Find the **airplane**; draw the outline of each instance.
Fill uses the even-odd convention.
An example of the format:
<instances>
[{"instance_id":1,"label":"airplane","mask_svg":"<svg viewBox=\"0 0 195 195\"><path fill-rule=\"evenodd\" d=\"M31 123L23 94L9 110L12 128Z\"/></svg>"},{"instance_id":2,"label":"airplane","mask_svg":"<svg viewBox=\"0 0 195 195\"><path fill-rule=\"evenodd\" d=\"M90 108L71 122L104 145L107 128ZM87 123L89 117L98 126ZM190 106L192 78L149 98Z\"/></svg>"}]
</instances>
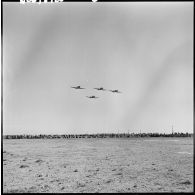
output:
<instances>
[{"instance_id":1,"label":"airplane","mask_svg":"<svg viewBox=\"0 0 195 195\"><path fill-rule=\"evenodd\" d=\"M84 89L86 88L82 88L79 86L75 86L77 87L72 87L70 88L79 89Z\"/></svg>"},{"instance_id":2,"label":"airplane","mask_svg":"<svg viewBox=\"0 0 195 195\"><path fill-rule=\"evenodd\" d=\"M123 93L117 90L108 90L114 93Z\"/></svg>"},{"instance_id":3,"label":"airplane","mask_svg":"<svg viewBox=\"0 0 195 195\"><path fill-rule=\"evenodd\" d=\"M98 88L93 88L97 90L103 90L103 91L107 90L102 87Z\"/></svg>"},{"instance_id":4,"label":"airplane","mask_svg":"<svg viewBox=\"0 0 195 195\"><path fill-rule=\"evenodd\" d=\"M92 96L85 96L88 98L98 98L100 97Z\"/></svg>"}]
</instances>

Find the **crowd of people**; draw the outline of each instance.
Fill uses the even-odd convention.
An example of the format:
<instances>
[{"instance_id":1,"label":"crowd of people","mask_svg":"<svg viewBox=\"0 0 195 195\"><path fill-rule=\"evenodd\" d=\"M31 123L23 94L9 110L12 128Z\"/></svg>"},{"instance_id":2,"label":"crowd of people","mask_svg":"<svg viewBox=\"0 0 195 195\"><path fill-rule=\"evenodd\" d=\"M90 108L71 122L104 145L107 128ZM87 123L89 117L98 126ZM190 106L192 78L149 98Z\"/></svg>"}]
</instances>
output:
<instances>
[{"instance_id":1,"label":"crowd of people","mask_svg":"<svg viewBox=\"0 0 195 195\"><path fill-rule=\"evenodd\" d=\"M54 135L48 135L44 134L32 135L28 135L24 134L20 135L4 135L3 138L6 139L47 139L62 138L66 139L73 138L123 138L142 137L191 137L194 135L191 133L182 133L177 132L168 134L164 133L108 133L90 134L72 134Z\"/></svg>"}]
</instances>

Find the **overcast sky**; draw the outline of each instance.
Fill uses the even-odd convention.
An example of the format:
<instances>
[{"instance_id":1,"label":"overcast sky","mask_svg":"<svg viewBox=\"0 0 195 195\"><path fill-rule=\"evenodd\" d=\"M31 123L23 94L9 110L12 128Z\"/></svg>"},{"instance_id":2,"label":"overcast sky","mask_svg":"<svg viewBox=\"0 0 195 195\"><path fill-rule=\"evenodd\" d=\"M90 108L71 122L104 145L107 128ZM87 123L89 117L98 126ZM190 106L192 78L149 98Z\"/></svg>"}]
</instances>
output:
<instances>
[{"instance_id":1,"label":"overcast sky","mask_svg":"<svg viewBox=\"0 0 195 195\"><path fill-rule=\"evenodd\" d=\"M74 3L23 5L16 3L3 3L3 86L4 92L3 100L4 134L39 134L93 133L112 132L163 132L170 133L172 124L175 131L193 132L193 2L161 3L93 3ZM107 91L96 91L93 87L103 87L107 89L117 89L123 93L118 94ZM86 90L76 90L69 87L80 85ZM89 99L85 96L97 95L99 99Z\"/></svg>"}]
</instances>

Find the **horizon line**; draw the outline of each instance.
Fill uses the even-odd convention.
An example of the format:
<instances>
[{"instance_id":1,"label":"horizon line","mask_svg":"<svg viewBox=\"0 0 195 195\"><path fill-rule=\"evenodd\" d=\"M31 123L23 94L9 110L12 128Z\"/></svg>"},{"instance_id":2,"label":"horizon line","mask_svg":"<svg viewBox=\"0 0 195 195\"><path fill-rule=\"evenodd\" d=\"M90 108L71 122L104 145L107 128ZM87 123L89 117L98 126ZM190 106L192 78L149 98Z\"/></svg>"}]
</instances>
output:
<instances>
[{"instance_id":1,"label":"horizon line","mask_svg":"<svg viewBox=\"0 0 195 195\"><path fill-rule=\"evenodd\" d=\"M36 134L27 134L23 133L19 134L2 134L3 136L12 135L91 135L106 134L117 134L115 135L122 134L163 134L167 135L174 134L194 134L194 132L190 133L191 132L176 132L172 133L160 132L146 132L148 133L136 132L137 133L133 132L125 132L123 133L79 133L81 134L77 133L73 133L59 134L46 134L42 133Z\"/></svg>"}]
</instances>

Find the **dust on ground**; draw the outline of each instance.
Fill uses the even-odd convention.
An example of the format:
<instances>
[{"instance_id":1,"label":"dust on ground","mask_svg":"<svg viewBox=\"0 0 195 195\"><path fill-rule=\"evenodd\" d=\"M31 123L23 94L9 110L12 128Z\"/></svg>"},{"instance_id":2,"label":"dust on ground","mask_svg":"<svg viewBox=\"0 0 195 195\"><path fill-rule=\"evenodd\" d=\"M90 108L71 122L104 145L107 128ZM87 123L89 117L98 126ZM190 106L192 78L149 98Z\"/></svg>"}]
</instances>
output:
<instances>
[{"instance_id":1,"label":"dust on ground","mask_svg":"<svg viewBox=\"0 0 195 195\"><path fill-rule=\"evenodd\" d=\"M86 139L32 139L10 140L3 140L3 193L32 192L32 193L41 192L63 193L70 192L93 192L91 193L113 192L117 193L122 192L193 192L194 188L193 183L193 139L191 138L113 138L91 138Z\"/></svg>"}]
</instances>

